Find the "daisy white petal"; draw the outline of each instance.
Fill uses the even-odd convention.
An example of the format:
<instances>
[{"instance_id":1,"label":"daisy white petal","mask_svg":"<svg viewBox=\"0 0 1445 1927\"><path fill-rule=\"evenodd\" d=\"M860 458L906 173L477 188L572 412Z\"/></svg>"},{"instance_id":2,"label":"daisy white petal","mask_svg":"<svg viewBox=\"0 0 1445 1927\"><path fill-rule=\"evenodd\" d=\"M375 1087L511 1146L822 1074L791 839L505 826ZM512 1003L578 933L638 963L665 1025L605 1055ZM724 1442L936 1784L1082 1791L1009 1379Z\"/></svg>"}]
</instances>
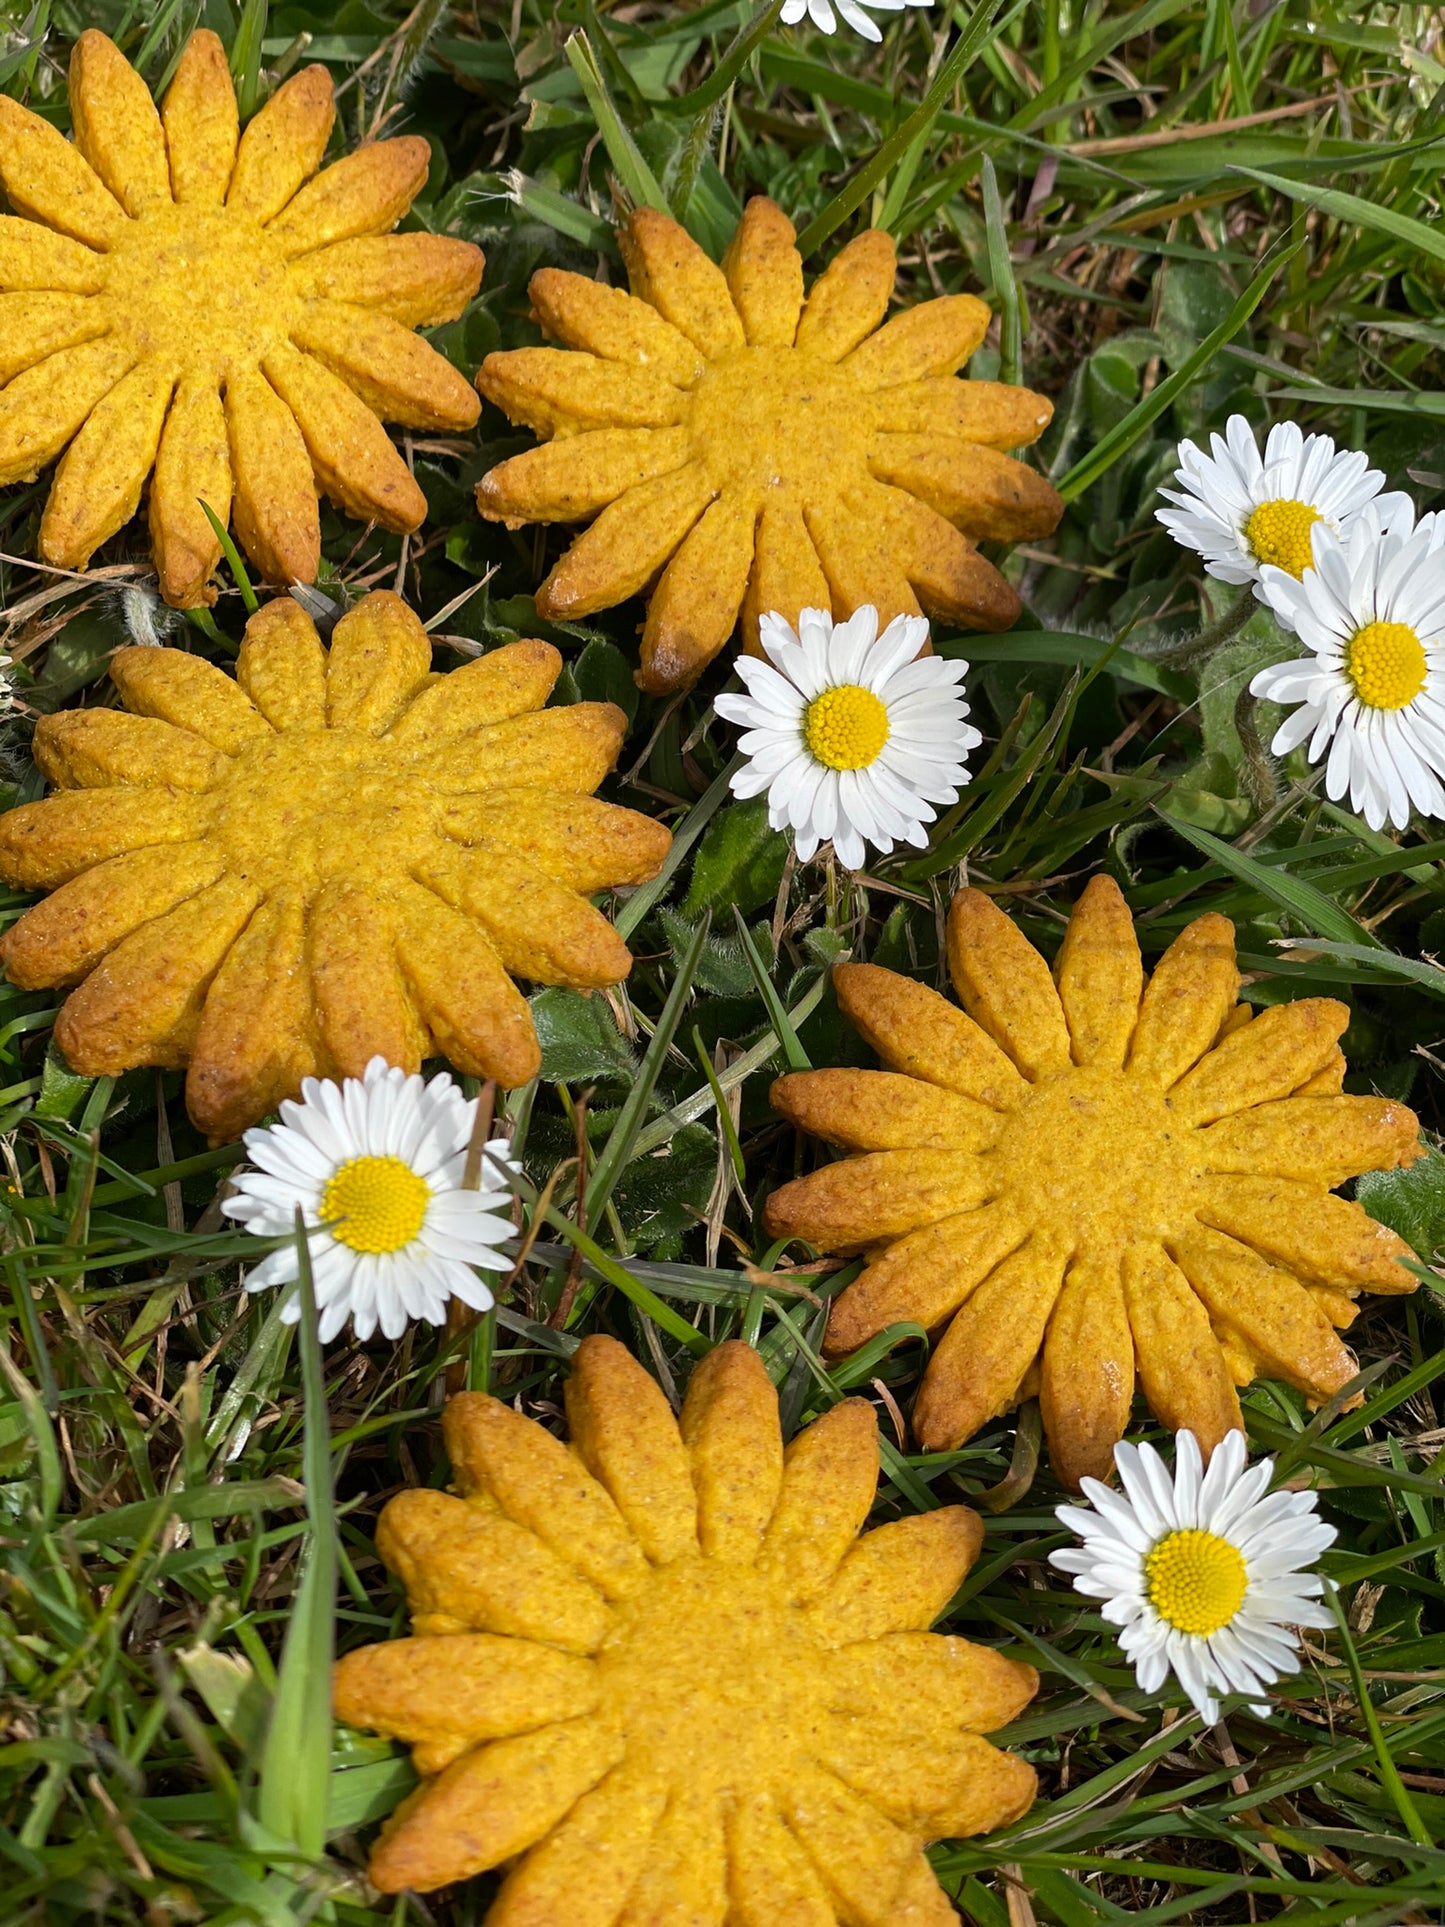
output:
<instances>
[{"instance_id":1,"label":"daisy white petal","mask_svg":"<svg viewBox=\"0 0 1445 1927\"><path fill-rule=\"evenodd\" d=\"M762 615L758 632L769 663L739 663L747 694L728 693L716 699L716 713L744 730L738 745L743 761L729 785L737 797L767 794L772 827L793 830L796 855L804 863L829 841L840 863L851 870L863 867L869 848L885 855L900 843L927 848L926 828L969 780L964 758L983 738L966 720L969 712L960 687L967 664L919 654L928 641L928 624L919 617L897 617L879 631L877 610L866 605L840 624L821 610L802 610L796 632L777 614Z\"/></svg>"},{"instance_id":2,"label":"daisy white petal","mask_svg":"<svg viewBox=\"0 0 1445 1927\"><path fill-rule=\"evenodd\" d=\"M1323 1582L1306 1568L1334 1541L1334 1530L1316 1517L1313 1493L1266 1492L1272 1460L1247 1469L1244 1434L1232 1433L1217 1447L1205 1472L1196 1440L1187 1431L1178 1435L1173 1476L1151 1446L1117 1445L1114 1459L1124 1491L1116 1494L1095 1480L1082 1481L1090 1506L1061 1506L1056 1517L1085 1543L1050 1553L1051 1564L1071 1575L1076 1591L1100 1602L1101 1617L1120 1628L1119 1642L1145 1692L1158 1691L1171 1670L1203 1719L1217 1720L1222 1695L1244 1695L1262 1718L1270 1710L1250 1697L1299 1668L1296 1627L1331 1623L1317 1599Z\"/></svg>"},{"instance_id":3,"label":"daisy white petal","mask_svg":"<svg viewBox=\"0 0 1445 1927\"><path fill-rule=\"evenodd\" d=\"M358 1338L367 1339L378 1326L387 1338L398 1338L412 1317L443 1323L447 1299L455 1295L477 1310L491 1305L491 1292L476 1271L502 1267L501 1243L511 1234L504 1178L515 1167L503 1140L487 1144L480 1188L460 1188L476 1110L445 1072L427 1082L377 1058L368 1063L362 1079L304 1081L302 1101L282 1104L280 1125L246 1133L246 1151L259 1170L241 1172L223 1209L255 1236L290 1237L298 1208L306 1227L322 1338L333 1339L350 1319ZM264 1258L247 1277L248 1290L290 1284L297 1276L297 1253L288 1242ZM300 1309L293 1295L281 1316L294 1324Z\"/></svg>"},{"instance_id":4,"label":"daisy white petal","mask_svg":"<svg viewBox=\"0 0 1445 1927\"><path fill-rule=\"evenodd\" d=\"M1331 799L1344 799L1374 829L1407 827L1412 814L1445 818L1445 735L1437 722L1445 695L1445 549L1434 517L1415 525L1412 508L1385 499L1364 504L1345 536L1335 536L1321 523L1312 531L1312 564L1295 583L1276 570L1264 570L1261 591L1297 638L1305 654L1257 672L1250 685L1254 694L1296 708L1275 733L1274 750L1282 755L1306 741L1309 762L1325 764L1325 788Z\"/></svg>"},{"instance_id":5,"label":"daisy white petal","mask_svg":"<svg viewBox=\"0 0 1445 1927\"><path fill-rule=\"evenodd\" d=\"M1171 506L1155 513L1179 544L1203 555L1206 574L1234 585L1250 584L1259 599L1266 599L1265 571L1300 579L1310 564L1311 531L1318 526L1338 537L1346 536L1361 512L1378 497L1385 505L1384 522L1399 512L1400 496L1379 497L1386 478L1361 453L1337 450L1329 436L1303 436L1296 424L1287 422L1271 430L1262 459L1252 428L1242 415L1229 419L1224 437L1213 436L1208 456L1187 440L1179 445L1176 487L1159 491ZM1281 599L1281 620L1290 627L1288 601Z\"/></svg>"}]
</instances>

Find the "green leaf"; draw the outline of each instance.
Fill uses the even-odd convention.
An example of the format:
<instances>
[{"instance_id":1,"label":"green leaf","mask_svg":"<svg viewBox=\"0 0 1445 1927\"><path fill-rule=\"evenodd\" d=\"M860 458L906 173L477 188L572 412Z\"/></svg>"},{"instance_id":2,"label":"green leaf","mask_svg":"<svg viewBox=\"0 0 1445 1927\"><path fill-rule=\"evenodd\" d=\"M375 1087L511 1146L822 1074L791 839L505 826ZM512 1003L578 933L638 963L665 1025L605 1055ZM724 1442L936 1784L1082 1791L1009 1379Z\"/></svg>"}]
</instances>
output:
<instances>
[{"instance_id":1,"label":"green leaf","mask_svg":"<svg viewBox=\"0 0 1445 1927\"><path fill-rule=\"evenodd\" d=\"M616 644L595 637L588 643L572 666L572 673L580 701L611 703L624 711L630 725L636 714L639 701L639 693L628 661Z\"/></svg>"},{"instance_id":2,"label":"green leaf","mask_svg":"<svg viewBox=\"0 0 1445 1927\"><path fill-rule=\"evenodd\" d=\"M48 1042L41 1080L41 1089L35 1105L35 1116L51 1120L68 1121L86 1098L94 1084L94 1079L77 1075L67 1067L52 1039Z\"/></svg>"},{"instance_id":3,"label":"green leaf","mask_svg":"<svg viewBox=\"0 0 1445 1927\"><path fill-rule=\"evenodd\" d=\"M566 988L547 988L537 993L529 1002L542 1053L541 1080L553 1083L583 1083L594 1080L629 1076L635 1068L635 1055L618 1028L606 999Z\"/></svg>"},{"instance_id":4,"label":"green leaf","mask_svg":"<svg viewBox=\"0 0 1445 1927\"><path fill-rule=\"evenodd\" d=\"M734 999L749 997L755 987L752 968L742 942L736 934L714 932L707 938L699 961L695 980L699 988L716 996ZM658 911L658 919L675 961L685 955L695 933L696 926L678 912L665 907ZM770 934L761 925L755 938L766 950L769 961L773 955Z\"/></svg>"},{"instance_id":5,"label":"green leaf","mask_svg":"<svg viewBox=\"0 0 1445 1927\"><path fill-rule=\"evenodd\" d=\"M1392 1229L1414 1249L1424 1264L1434 1264L1445 1249L1445 1157L1435 1145L1427 1143L1425 1155L1408 1167L1363 1174L1355 1180L1356 1199L1374 1219Z\"/></svg>"},{"instance_id":6,"label":"green leaf","mask_svg":"<svg viewBox=\"0 0 1445 1927\"><path fill-rule=\"evenodd\" d=\"M732 905L746 913L774 900L787 856L787 841L769 826L767 797L761 796L733 803L720 811L707 829L697 855L682 915L691 922L705 911Z\"/></svg>"}]
</instances>

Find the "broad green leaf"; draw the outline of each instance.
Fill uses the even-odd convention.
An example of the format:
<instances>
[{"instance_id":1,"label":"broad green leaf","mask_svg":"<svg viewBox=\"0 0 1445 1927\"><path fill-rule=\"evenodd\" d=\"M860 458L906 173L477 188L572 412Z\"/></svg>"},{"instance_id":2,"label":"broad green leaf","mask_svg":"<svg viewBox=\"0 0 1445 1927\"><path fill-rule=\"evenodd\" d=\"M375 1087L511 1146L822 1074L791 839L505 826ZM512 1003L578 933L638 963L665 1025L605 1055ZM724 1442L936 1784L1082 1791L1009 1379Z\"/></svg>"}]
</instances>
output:
<instances>
[{"instance_id":1,"label":"broad green leaf","mask_svg":"<svg viewBox=\"0 0 1445 1927\"><path fill-rule=\"evenodd\" d=\"M705 910L735 907L747 913L771 903L777 891L787 853L786 839L769 826L766 795L731 803L720 811L708 827L694 862L690 886L681 910L684 917L695 921Z\"/></svg>"},{"instance_id":2,"label":"broad green leaf","mask_svg":"<svg viewBox=\"0 0 1445 1927\"><path fill-rule=\"evenodd\" d=\"M1425 1155L1410 1166L1390 1171L1365 1173L1355 1180L1355 1196L1371 1216L1401 1236L1426 1264L1434 1264L1445 1250L1445 1155L1433 1144L1427 1144Z\"/></svg>"},{"instance_id":3,"label":"broad green leaf","mask_svg":"<svg viewBox=\"0 0 1445 1927\"><path fill-rule=\"evenodd\" d=\"M634 1051L618 1029L606 999L565 988L547 988L535 994L529 1003L542 1051L541 1079L546 1082L571 1084L630 1075L635 1065Z\"/></svg>"}]
</instances>

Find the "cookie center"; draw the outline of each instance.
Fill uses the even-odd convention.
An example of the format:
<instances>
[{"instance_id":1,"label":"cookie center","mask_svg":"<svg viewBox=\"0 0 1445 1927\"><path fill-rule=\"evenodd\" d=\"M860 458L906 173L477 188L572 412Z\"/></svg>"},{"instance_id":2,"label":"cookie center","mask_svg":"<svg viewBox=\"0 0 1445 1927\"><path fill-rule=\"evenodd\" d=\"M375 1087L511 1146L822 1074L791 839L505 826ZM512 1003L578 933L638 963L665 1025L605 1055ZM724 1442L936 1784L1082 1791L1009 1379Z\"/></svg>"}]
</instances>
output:
<instances>
[{"instance_id":1,"label":"cookie center","mask_svg":"<svg viewBox=\"0 0 1445 1927\"><path fill-rule=\"evenodd\" d=\"M436 807L422 771L406 755L361 732L329 729L294 731L250 745L238 755L218 791L214 835L224 848L234 871L266 894L297 887L308 894L327 881L381 882L406 873L431 846Z\"/></svg>"},{"instance_id":2,"label":"cookie center","mask_svg":"<svg viewBox=\"0 0 1445 1927\"><path fill-rule=\"evenodd\" d=\"M799 1612L782 1598L775 1584L747 1567L722 1561L694 1560L661 1569L640 1593L617 1608L614 1628L597 1657L604 1709L610 1706L626 1735L629 1760L675 1768L683 1761L696 1788L757 1787L786 1771L792 1747L807 1740L810 1707L817 1700L819 1654Z\"/></svg>"},{"instance_id":3,"label":"cookie center","mask_svg":"<svg viewBox=\"0 0 1445 1927\"><path fill-rule=\"evenodd\" d=\"M253 219L219 209L163 208L135 222L108 257L107 305L143 352L170 351L185 365L209 364L222 373L231 362L251 363L284 338L292 304L286 282L286 260L280 248Z\"/></svg>"},{"instance_id":4,"label":"cookie center","mask_svg":"<svg viewBox=\"0 0 1445 1927\"><path fill-rule=\"evenodd\" d=\"M1005 1189L1037 1200L1037 1215L1073 1235L1075 1249L1126 1244L1174 1232L1189 1216L1192 1173L1185 1146L1193 1134L1171 1111L1165 1100L1117 1071L1086 1067L1039 1081L1025 1105L1006 1122L996 1152Z\"/></svg>"},{"instance_id":5,"label":"cookie center","mask_svg":"<svg viewBox=\"0 0 1445 1927\"><path fill-rule=\"evenodd\" d=\"M821 484L862 466L866 456L868 397L833 366L788 349L746 348L710 364L694 390L689 420L695 449L715 489L750 487L760 492L804 485L815 499Z\"/></svg>"}]
</instances>

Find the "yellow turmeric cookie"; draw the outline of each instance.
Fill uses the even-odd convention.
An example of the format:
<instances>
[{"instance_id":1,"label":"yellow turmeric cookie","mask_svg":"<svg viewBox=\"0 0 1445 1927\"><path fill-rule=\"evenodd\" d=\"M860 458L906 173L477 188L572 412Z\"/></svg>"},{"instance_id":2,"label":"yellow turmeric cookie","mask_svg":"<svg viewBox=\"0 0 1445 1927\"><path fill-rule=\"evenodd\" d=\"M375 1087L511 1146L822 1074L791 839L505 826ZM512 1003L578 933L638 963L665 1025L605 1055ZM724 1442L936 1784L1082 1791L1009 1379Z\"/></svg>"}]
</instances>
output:
<instances>
[{"instance_id":1,"label":"yellow turmeric cookie","mask_svg":"<svg viewBox=\"0 0 1445 1927\"><path fill-rule=\"evenodd\" d=\"M1241 1419L1235 1388L1259 1375L1282 1379L1318 1402L1348 1383L1358 1368L1335 1331L1354 1320L1358 1292L1410 1293L1409 1247L1331 1189L1361 1172L1411 1164L1421 1153L1414 1113L1387 1099L1342 1095L1345 1005L1317 997L1251 1011L1239 1004L1233 925L1212 913L1186 926L1146 981L1131 917L1117 885L1099 875L1077 903L1053 972L1005 914L976 889L956 895L948 919L948 960L964 1012L919 983L871 965L839 965L834 978L841 1007L889 1068L787 1075L773 1086L773 1104L796 1124L856 1154L776 1191L766 1209L771 1235L804 1238L823 1251L868 1251L869 1266L832 1308L828 1349L845 1354L896 1320L942 1329L916 1403L913 1427L926 1450L950 1450L1024 1397L1038 1392L1055 1470L1068 1482L1107 1475L1138 1381L1158 1419L1196 1435L1206 1455Z\"/></svg>"},{"instance_id":2,"label":"yellow turmeric cookie","mask_svg":"<svg viewBox=\"0 0 1445 1927\"><path fill-rule=\"evenodd\" d=\"M467 381L413 330L457 317L478 289L484 257L469 243L426 234L390 234L428 177L430 145L414 136L369 144L317 174L335 116L327 69L312 65L285 82L242 132L223 43L204 29L189 39L158 112L145 83L103 32L88 30L75 42L68 79L74 141L11 99L0 95L0 181L14 213L0 220L0 485L33 478L63 451L40 527L43 560L74 570L135 514L149 476L151 540L165 600L182 608L215 599L207 584L221 550L200 501L225 525L232 509L240 545L269 581L314 581L319 559L318 488L351 516L402 532L420 526L427 502L381 422L447 432L470 427L480 407Z\"/></svg>"},{"instance_id":3,"label":"yellow turmeric cookie","mask_svg":"<svg viewBox=\"0 0 1445 1927\"><path fill-rule=\"evenodd\" d=\"M741 1342L722 1343L695 1368L679 1421L646 1371L614 1339L592 1335L578 1347L566 1393L572 1449L507 1405L477 1393L453 1398L443 1421L458 1496L417 1488L392 1499L379 1522L377 1549L408 1590L415 1637L352 1652L335 1670L337 1716L410 1743L423 1784L386 1823L368 1872L382 1892L427 1891L512 1861L486 1927L646 1927L659 1921L795 1927L957 1927L922 1849L933 1838L978 1833L1021 1818L1035 1797L1034 1769L979 1737L1011 1720L1036 1692L1035 1671L963 1639L928 1633L977 1555L983 1528L973 1511L952 1505L861 1533L879 1473L876 1422L866 1401L845 1400L783 1448L775 1393L757 1353Z\"/></svg>"},{"instance_id":4,"label":"yellow turmeric cookie","mask_svg":"<svg viewBox=\"0 0 1445 1927\"><path fill-rule=\"evenodd\" d=\"M1051 418L1051 404L1027 389L954 379L983 338L991 317L983 302L966 295L929 300L883 324L896 275L894 242L874 229L844 247L804 299L802 264L787 215L763 197L749 202L721 268L673 221L651 208L635 209L620 236L632 294L551 268L532 276L531 298L542 327L565 345L491 354L477 379L483 394L541 437L542 446L493 468L476 491L482 515L509 524L595 520L546 578L536 604L547 616L583 616L655 586L642 641L641 687L657 694L688 686L727 642L742 612L745 645L756 654L758 615L776 611L795 626L803 607L829 608L839 620L872 603L881 619L922 612L972 629L1005 630L1019 614L1018 597L973 544L1043 535L1055 528L1063 506L1048 481L1002 452L1034 441Z\"/></svg>"},{"instance_id":5,"label":"yellow turmeric cookie","mask_svg":"<svg viewBox=\"0 0 1445 1927\"><path fill-rule=\"evenodd\" d=\"M431 674L431 643L419 620L391 593L373 592L337 623L328 649L294 600L271 602L248 622L234 678L181 650L137 646L116 652L111 672L129 712L91 708L41 718L33 752L57 793L0 817L0 878L51 894L13 925L0 944L9 979L25 988L77 985L58 1015L54 1037L73 1069L92 1076L143 1065L188 1066L187 1105L196 1124L217 1139L233 1137L313 1075L360 1077L373 1054L411 1070L436 1053L463 1071L514 1086L536 1072L540 1056L529 1010L511 976L585 988L618 982L630 969L630 952L587 895L654 876L671 841L662 825L590 796L611 768L626 729L622 711L602 703L543 710L562 663L550 644L519 640L446 675Z\"/></svg>"}]
</instances>

